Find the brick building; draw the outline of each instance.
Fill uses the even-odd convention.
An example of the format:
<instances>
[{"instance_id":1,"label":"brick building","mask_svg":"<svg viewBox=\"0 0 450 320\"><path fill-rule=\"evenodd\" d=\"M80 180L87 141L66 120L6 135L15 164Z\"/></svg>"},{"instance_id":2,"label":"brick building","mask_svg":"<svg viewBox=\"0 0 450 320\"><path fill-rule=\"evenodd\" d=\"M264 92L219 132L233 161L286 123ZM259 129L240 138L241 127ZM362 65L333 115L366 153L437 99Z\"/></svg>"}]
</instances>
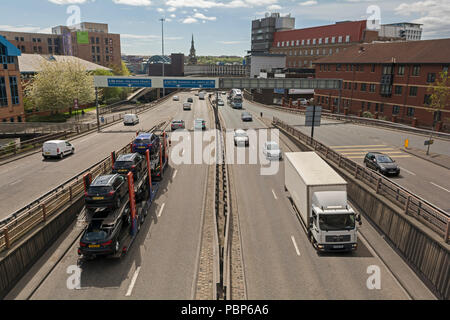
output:
<instances>
[{"instance_id":1,"label":"brick building","mask_svg":"<svg viewBox=\"0 0 450 320\"><path fill-rule=\"evenodd\" d=\"M0 35L3 36L23 53L41 54L48 55L62 55L73 56L108 67L121 64L121 55L120 34L113 34L109 33L107 24L93 23L85 22L78 25L69 27L63 26L59 26L52 28L52 34L0 31Z\"/></svg>"},{"instance_id":2,"label":"brick building","mask_svg":"<svg viewBox=\"0 0 450 320\"><path fill-rule=\"evenodd\" d=\"M333 78L344 79L341 95L340 113L344 111L354 115L361 115L365 112L369 112L379 118L428 128L432 127L434 110L428 106L430 92L426 89L439 77L440 72L448 70L450 63L450 39L377 43L356 45L338 53L316 60L316 78ZM315 102L327 109L336 111L339 100L339 92L335 90L315 89ZM450 131L450 104L441 113L436 114L438 130L442 126L445 131Z\"/></svg>"},{"instance_id":3,"label":"brick building","mask_svg":"<svg viewBox=\"0 0 450 320\"><path fill-rule=\"evenodd\" d=\"M0 121L5 122L22 122L24 119L24 109L22 92L18 59L21 54L19 50L14 45L7 41L4 37L0 36Z\"/></svg>"},{"instance_id":4,"label":"brick building","mask_svg":"<svg viewBox=\"0 0 450 320\"><path fill-rule=\"evenodd\" d=\"M378 39L378 31L366 30L366 20L362 21L348 21L338 22L332 25L328 25L301 29L275 32L272 46L270 52L276 54L286 54L286 68L304 68L306 67L313 68L314 60L343 51L346 48L364 42L371 42Z\"/></svg>"}]
</instances>

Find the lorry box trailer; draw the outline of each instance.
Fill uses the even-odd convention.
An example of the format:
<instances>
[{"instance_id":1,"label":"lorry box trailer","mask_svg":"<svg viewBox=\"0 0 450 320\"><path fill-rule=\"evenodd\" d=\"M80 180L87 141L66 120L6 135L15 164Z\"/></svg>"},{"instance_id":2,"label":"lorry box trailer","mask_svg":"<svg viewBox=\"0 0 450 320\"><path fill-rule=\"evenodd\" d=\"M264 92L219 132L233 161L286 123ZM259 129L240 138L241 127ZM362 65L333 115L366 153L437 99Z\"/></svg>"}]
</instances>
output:
<instances>
[{"instance_id":1,"label":"lorry box trailer","mask_svg":"<svg viewBox=\"0 0 450 320\"><path fill-rule=\"evenodd\" d=\"M318 251L344 251L355 250L357 246L357 229L355 221L360 221L360 217L356 215L347 200L347 182L337 173L319 156L314 152L294 152L285 154L285 187L289 194L293 204L300 217L309 238Z\"/></svg>"}]
</instances>

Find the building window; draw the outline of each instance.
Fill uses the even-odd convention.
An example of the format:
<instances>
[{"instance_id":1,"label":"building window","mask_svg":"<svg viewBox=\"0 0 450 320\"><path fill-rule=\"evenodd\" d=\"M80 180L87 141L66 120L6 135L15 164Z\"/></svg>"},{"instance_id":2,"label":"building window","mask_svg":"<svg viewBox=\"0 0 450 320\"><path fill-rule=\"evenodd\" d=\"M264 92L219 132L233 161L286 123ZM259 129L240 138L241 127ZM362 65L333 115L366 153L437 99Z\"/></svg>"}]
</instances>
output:
<instances>
[{"instance_id":1,"label":"building window","mask_svg":"<svg viewBox=\"0 0 450 320\"><path fill-rule=\"evenodd\" d=\"M53 52L53 47L49 46L48 49L48 51L51 55Z\"/></svg>"},{"instance_id":2,"label":"building window","mask_svg":"<svg viewBox=\"0 0 450 320\"><path fill-rule=\"evenodd\" d=\"M24 37L22 37L21 36L20 41L24 41Z\"/></svg>"},{"instance_id":3,"label":"building window","mask_svg":"<svg viewBox=\"0 0 450 320\"><path fill-rule=\"evenodd\" d=\"M291 46L294 46L294 40L291 41Z\"/></svg>"},{"instance_id":4,"label":"building window","mask_svg":"<svg viewBox=\"0 0 450 320\"><path fill-rule=\"evenodd\" d=\"M394 105L393 107L392 114L399 114L400 110L400 107L398 105Z\"/></svg>"},{"instance_id":5,"label":"building window","mask_svg":"<svg viewBox=\"0 0 450 320\"><path fill-rule=\"evenodd\" d=\"M401 95L402 93L402 86L395 86L394 91L395 94L397 95Z\"/></svg>"},{"instance_id":6,"label":"building window","mask_svg":"<svg viewBox=\"0 0 450 320\"><path fill-rule=\"evenodd\" d=\"M8 104L6 90L5 79L4 77L0 77L0 106L7 106Z\"/></svg>"},{"instance_id":7,"label":"building window","mask_svg":"<svg viewBox=\"0 0 450 320\"><path fill-rule=\"evenodd\" d=\"M331 47L329 50L329 54L330 56L333 52Z\"/></svg>"},{"instance_id":8,"label":"building window","mask_svg":"<svg viewBox=\"0 0 450 320\"><path fill-rule=\"evenodd\" d=\"M32 42L36 42L36 38L34 38L33 37Z\"/></svg>"},{"instance_id":9,"label":"building window","mask_svg":"<svg viewBox=\"0 0 450 320\"><path fill-rule=\"evenodd\" d=\"M52 39L50 38L48 38L48 45L52 45Z\"/></svg>"},{"instance_id":10,"label":"building window","mask_svg":"<svg viewBox=\"0 0 450 320\"><path fill-rule=\"evenodd\" d=\"M12 104L19 104L19 92L18 88L17 79L16 77L9 77L10 87L12 102Z\"/></svg>"},{"instance_id":11,"label":"building window","mask_svg":"<svg viewBox=\"0 0 450 320\"><path fill-rule=\"evenodd\" d=\"M424 97L424 105L429 105L431 102L431 94L425 94Z\"/></svg>"},{"instance_id":12,"label":"building window","mask_svg":"<svg viewBox=\"0 0 450 320\"><path fill-rule=\"evenodd\" d=\"M310 45L310 39L307 39L307 45Z\"/></svg>"},{"instance_id":13,"label":"building window","mask_svg":"<svg viewBox=\"0 0 450 320\"><path fill-rule=\"evenodd\" d=\"M319 38L319 42L317 43L322 44L322 38Z\"/></svg>"},{"instance_id":14,"label":"building window","mask_svg":"<svg viewBox=\"0 0 450 320\"><path fill-rule=\"evenodd\" d=\"M361 83L361 87L360 90L362 91L366 91L366 83Z\"/></svg>"},{"instance_id":15,"label":"building window","mask_svg":"<svg viewBox=\"0 0 450 320\"><path fill-rule=\"evenodd\" d=\"M350 35L346 35L345 42L348 42L346 43L350 42Z\"/></svg>"},{"instance_id":16,"label":"building window","mask_svg":"<svg viewBox=\"0 0 450 320\"><path fill-rule=\"evenodd\" d=\"M344 82L344 89L347 89L347 82Z\"/></svg>"},{"instance_id":17,"label":"building window","mask_svg":"<svg viewBox=\"0 0 450 320\"><path fill-rule=\"evenodd\" d=\"M94 45L91 49L92 53L95 53L95 48Z\"/></svg>"},{"instance_id":18,"label":"building window","mask_svg":"<svg viewBox=\"0 0 450 320\"><path fill-rule=\"evenodd\" d=\"M383 113L384 111L384 105L382 102L380 105L380 113Z\"/></svg>"},{"instance_id":19,"label":"building window","mask_svg":"<svg viewBox=\"0 0 450 320\"><path fill-rule=\"evenodd\" d=\"M367 105L367 110L370 111L371 107L371 102L368 102Z\"/></svg>"},{"instance_id":20,"label":"building window","mask_svg":"<svg viewBox=\"0 0 450 320\"><path fill-rule=\"evenodd\" d=\"M305 50L304 53L305 56L308 55L308 50Z\"/></svg>"},{"instance_id":21,"label":"building window","mask_svg":"<svg viewBox=\"0 0 450 320\"><path fill-rule=\"evenodd\" d=\"M314 37L313 41L313 45L316 45L316 39Z\"/></svg>"},{"instance_id":22,"label":"building window","mask_svg":"<svg viewBox=\"0 0 450 320\"><path fill-rule=\"evenodd\" d=\"M355 81L354 86L354 90L357 90L358 85Z\"/></svg>"},{"instance_id":23,"label":"building window","mask_svg":"<svg viewBox=\"0 0 450 320\"><path fill-rule=\"evenodd\" d=\"M375 72L375 64L372 64L371 68L371 72Z\"/></svg>"},{"instance_id":24,"label":"building window","mask_svg":"<svg viewBox=\"0 0 450 320\"><path fill-rule=\"evenodd\" d=\"M379 105L377 102L375 105L375 112L378 112L379 106Z\"/></svg>"},{"instance_id":25,"label":"building window","mask_svg":"<svg viewBox=\"0 0 450 320\"><path fill-rule=\"evenodd\" d=\"M365 102L363 100L361 103L361 110L363 111L365 106Z\"/></svg>"},{"instance_id":26,"label":"building window","mask_svg":"<svg viewBox=\"0 0 450 320\"><path fill-rule=\"evenodd\" d=\"M338 39L338 43L342 43L342 36L339 36Z\"/></svg>"},{"instance_id":27,"label":"building window","mask_svg":"<svg viewBox=\"0 0 450 320\"><path fill-rule=\"evenodd\" d=\"M369 88L370 92L375 92L376 90L376 85L374 84L370 84L370 90Z\"/></svg>"},{"instance_id":28,"label":"building window","mask_svg":"<svg viewBox=\"0 0 450 320\"><path fill-rule=\"evenodd\" d=\"M335 43L336 39L336 37L332 37L331 42L331 43Z\"/></svg>"},{"instance_id":29,"label":"building window","mask_svg":"<svg viewBox=\"0 0 450 320\"><path fill-rule=\"evenodd\" d=\"M448 65L444 65L442 69L442 72L445 72L443 73L448 72L449 68L449 66Z\"/></svg>"},{"instance_id":30,"label":"building window","mask_svg":"<svg viewBox=\"0 0 450 320\"><path fill-rule=\"evenodd\" d=\"M336 64L336 71L340 71L341 69L341 64Z\"/></svg>"},{"instance_id":31,"label":"building window","mask_svg":"<svg viewBox=\"0 0 450 320\"><path fill-rule=\"evenodd\" d=\"M381 85L380 88L380 94L384 96L390 96L392 92L392 86L390 85Z\"/></svg>"},{"instance_id":32,"label":"building window","mask_svg":"<svg viewBox=\"0 0 450 320\"><path fill-rule=\"evenodd\" d=\"M436 74L434 73L428 73L427 76L427 83L434 83L436 79Z\"/></svg>"},{"instance_id":33,"label":"building window","mask_svg":"<svg viewBox=\"0 0 450 320\"><path fill-rule=\"evenodd\" d=\"M326 49L323 49L322 52L323 55L326 55Z\"/></svg>"},{"instance_id":34,"label":"building window","mask_svg":"<svg viewBox=\"0 0 450 320\"><path fill-rule=\"evenodd\" d=\"M384 65L383 68L382 74L385 75L391 75L392 73L392 65Z\"/></svg>"},{"instance_id":35,"label":"building window","mask_svg":"<svg viewBox=\"0 0 450 320\"><path fill-rule=\"evenodd\" d=\"M95 62L96 62L96 57L94 54L92 57L92 61Z\"/></svg>"},{"instance_id":36,"label":"building window","mask_svg":"<svg viewBox=\"0 0 450 320\"><path fill-rule=\"evenodd\" d=\"M414 65L412 71L412 76L419 76L420 74L420 65Z\"/></svg>"},{"instance_id":37,"label":"building window","mask_svg":"<svg viewBox=\"0 0 450 320\"><path fill-rule=\"evenodd\" d=\"M415 86L411 86L409 92L409 96L417 96L417 87Z\"/></svg>"},{"instance_id":38,"label":"building window","mask_svg":"<svg viewBox=\"0 0 450 320\"><path fill-rule=\"evenodd\" d=\"M97 58L97 62L100 62L100 56L98 54Z\"/></svg>"},{"instance_id":39,"label":"building window","mask_svg":"<svg viewBox=\"0 0 450 320\"><path fill-rule=\"evenodd\" d=\"M299 46L299 40L296 40L296 46Z\"/></svg>"},{"instance_id":40,"label":"building window","mask_svg":"<svg viewBox=\"0 0 450 320\"><path fill-rule=\"evenodd\" d=\"M305 44L305 40L304 39L301 41L301 45L304 45Z\"/></svg>"},{"instance_id":41,"label":"building window","mask_svg":"<svg viewBox=\"0 0 450 320\"><path fill-rule=\"evenodd\" d=\"M331 65L329 63L328 67L328 71L331 71Z\"/></svg>"},{"instance_id":42,"label":"building window","mask_svg":"<svg viewBox=\"0 0 450 320\"><path fill-rule=\"evenodd\" d=\"M97 53L100 53L100 47L97 47Z\"/></svg>"},{"instance_id":43,"label":"building window","mask_svg":"<svg viewBox=\"0 0 450 320\"><path fill-rule=\"evenodd\" d=\"M414 115L415 108L409 107L407 109L407 116L411 117L415 116Z\"/></svg>"}]
</instances>

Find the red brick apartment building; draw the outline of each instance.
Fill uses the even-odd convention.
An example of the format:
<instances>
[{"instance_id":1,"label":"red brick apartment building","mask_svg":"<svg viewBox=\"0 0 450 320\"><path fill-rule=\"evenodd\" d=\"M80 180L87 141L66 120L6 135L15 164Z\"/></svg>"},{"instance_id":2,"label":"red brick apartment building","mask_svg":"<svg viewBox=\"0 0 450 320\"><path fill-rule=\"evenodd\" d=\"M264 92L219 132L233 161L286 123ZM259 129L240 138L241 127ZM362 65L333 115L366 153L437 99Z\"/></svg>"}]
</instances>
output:
<instances>
[{"instance_id":1,"label":"red brick apartment building","mask_svg":"<svg viewBox=\"0 0 450 320\"><path fill-rule=\"evenodd\" d=\"M120 34L115 34L109 33L107 24L85 22L78 25L69 27L63 26L59 26L52 28L52 34L15 32L7 31L0 31L0 35L3 36L23 53L51 55L61 55L74 56L107 67L114 65L120 66L121 62L121 53Z\"/></svg>"},{"instance_id":2,"label":"red brick apartment building","mask_svg":"<svg viewBox=\"0 0 450 320\"><path fill-rule=\"evenodd\" d=\"M22 91L20 79L21 79L18 62L18 58L21 54L19 50L2 36L0 36L0 122L22 122L24 119L24 111Z\"/></svg>"},{"instance_id":3,"label":"red brick apartment building","mask_svg":"<svg viewBox=\"0 0 450 320\"><path fill-rule=\"evenodd\" d=\"M315 62L316 78L332 78L343 79L340 112L347 112L354 115L360 115L364 112L368 111L377 117L391 121L406 123L414 126L430 128L433 123L433 110L428 106L430 93L427 89L440 76L440 72L448 70L450 63L450 39L431 40L402 42L387 42L355 45L333 55L321 58ZM338 90L315 89L315 102L334 112L337 111L339 96ZM450 105L447 105L438 117L437 129L450 130Z\"/></svg>"},{"instance_id":4,"label":"red brick apartment building","mask_svg":"<svg viewBox=\"0 0 450 320\"><path fill-rule=\"evenodd\" d=\"M330 25L276 32L274 34L274 40L269 53L282 54L286 54L286 68L313 68L313 64L315 60L323 57L338 53L351 46L365 42L371 42L378 39L378 31L366 30L366 20L362 21L345 21Z\"/></svg>"}]
</instances>

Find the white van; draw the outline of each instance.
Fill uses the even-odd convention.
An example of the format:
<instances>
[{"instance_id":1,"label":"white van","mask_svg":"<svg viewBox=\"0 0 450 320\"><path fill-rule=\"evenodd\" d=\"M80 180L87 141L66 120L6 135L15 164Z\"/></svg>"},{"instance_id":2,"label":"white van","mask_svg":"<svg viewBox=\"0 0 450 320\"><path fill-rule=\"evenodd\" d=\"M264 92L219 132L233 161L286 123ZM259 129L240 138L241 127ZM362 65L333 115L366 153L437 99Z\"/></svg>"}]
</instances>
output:
<instances>
[{"instance_id":1,"label":"white van","mask_svg":"<svg viewBox=\"0 0 450 320\"><path fill-rule=\"evenodd\" d=\"M123 120L124 118L124 125L134 125L139 123L139 119L137 115L135 114L125 114Z\"/></svg>"},{"instance_id":2,"label":"white van","mask_svg":"<svg viewBox=\"0 0 450 320\"><path fill-rule=\"evenodd\" d=\"M75 150L74 146L72 144L65 140L52 140L44 143L42 149L42 154L45 159L52 157L59 157L61 160L65 155L69 154L73 154Z\"/></svg>"}]
</instances>

